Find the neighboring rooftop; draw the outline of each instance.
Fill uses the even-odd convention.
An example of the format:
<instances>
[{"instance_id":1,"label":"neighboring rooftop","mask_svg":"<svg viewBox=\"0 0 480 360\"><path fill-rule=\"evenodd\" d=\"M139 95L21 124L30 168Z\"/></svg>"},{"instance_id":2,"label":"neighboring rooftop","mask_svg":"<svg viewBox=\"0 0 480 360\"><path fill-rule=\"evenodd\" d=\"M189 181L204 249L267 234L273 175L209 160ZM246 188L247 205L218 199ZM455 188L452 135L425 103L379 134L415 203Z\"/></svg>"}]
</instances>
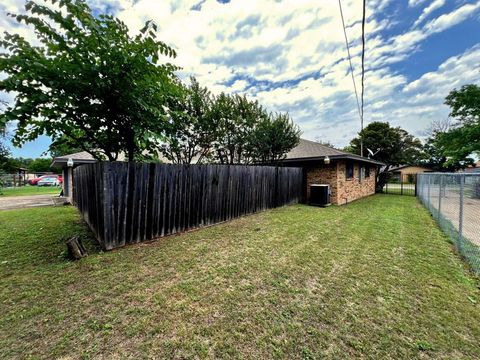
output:
<instances>
[{"instance_id":1,"label":"neighboring rooftop","mask_svg":"<svg viewBox=\"0 0 480 360\"><path fill-rule=\"evenodd\" d=\"M388 170L390 172L398 171L409 167L421 168L429 170L431 170L432 169L428 166L422 165L412 165L404 164L406 165L401 165L393 167Z\"/></svg>"},{"instance_id":2,"label":"neighboring rooftop","mask_svg":"<svg viewBox=\"0 0 480 360\"><path fill-rule=\"evenodd\" d=\"M91 154L85 151L81 151L83 152L79 152L65 155L57 157L54 158L52 163L51 166L60 166L65 165L70 158L72 159L74 163L82 163L80 164L94 163L97 161Z\"/></svg>"},{"instance_id":3,"label":"neighboring rooftop","mask_svg":"<svg viewBox=\"0 0 480 360\"><path fill-rule=\"evenodd\" d=\"M330 159L349 159L367 162L379 165L384 165L381 162L371 159L336 149L321 144L317 142L311 141L304 139L300 139L299 144L289 152L287 154L284 162L309 161L316 160L321 160L328 156Z\"/></svg>"}]
</instances>

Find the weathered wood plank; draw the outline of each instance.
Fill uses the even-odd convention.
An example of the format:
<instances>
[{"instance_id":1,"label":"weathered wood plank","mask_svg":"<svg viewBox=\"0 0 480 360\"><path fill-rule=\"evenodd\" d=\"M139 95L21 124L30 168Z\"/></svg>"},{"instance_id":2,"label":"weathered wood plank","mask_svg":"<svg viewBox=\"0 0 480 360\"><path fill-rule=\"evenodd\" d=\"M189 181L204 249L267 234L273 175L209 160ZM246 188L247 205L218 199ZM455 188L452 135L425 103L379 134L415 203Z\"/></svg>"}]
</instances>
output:
<instances>
[{"instance_id":1,"label":"weathered wood plank","mask_svg":"<svg viewBox=\"0 0 480 360\"><path fill-rule=\"evenodd\" d=\"M74 171L74 203L104 249L109 250L126 245L176 233L197 227L205 226L270 208L295 203L302 200L304 191L304 175L301 168L283 168L236 165L184 165L125 163L99 163L79 166Z\"/></svg>"}]
</instances>

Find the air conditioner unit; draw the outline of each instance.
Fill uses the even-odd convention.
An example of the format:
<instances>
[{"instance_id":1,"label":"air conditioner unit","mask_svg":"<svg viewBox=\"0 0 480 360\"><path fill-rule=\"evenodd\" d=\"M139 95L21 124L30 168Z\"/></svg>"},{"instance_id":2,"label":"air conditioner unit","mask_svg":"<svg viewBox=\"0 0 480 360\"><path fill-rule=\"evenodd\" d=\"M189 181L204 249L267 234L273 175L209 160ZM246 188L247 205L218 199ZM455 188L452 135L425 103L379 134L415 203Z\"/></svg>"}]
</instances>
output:
<instances>
[{"instance_id":1,"label":"air conditioner unit","mask_svg":"<svg viewBox=\"0 0 480 360\"><path fill-rule=\"evenodd\" d=\"M325 207L330 205L330 186L327 184L311 184L310 187L310 205L319 206Z\"/></svg>"}]
</instances>

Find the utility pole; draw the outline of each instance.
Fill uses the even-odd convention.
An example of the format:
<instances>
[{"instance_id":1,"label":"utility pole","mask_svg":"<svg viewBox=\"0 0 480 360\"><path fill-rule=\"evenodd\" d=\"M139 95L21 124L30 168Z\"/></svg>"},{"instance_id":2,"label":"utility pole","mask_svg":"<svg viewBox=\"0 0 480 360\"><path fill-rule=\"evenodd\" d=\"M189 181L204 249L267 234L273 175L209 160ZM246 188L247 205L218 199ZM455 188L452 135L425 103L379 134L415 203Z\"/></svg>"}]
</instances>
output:
<instances>
[{"instance_id":1,"label":"utility pole","mask_svg":"<svg viewBox=\"0 0 480 360\"><path fill-rule=\"evenodd\" d=\"M360 154L363 158L363 136L364 114L364 80L365 70L364 66L365 52L365 31L366 9L366 0L363 0L363 4L362 25L362 57L361 61L362 65L361 91L361 129L362 135L360 136L361 146L361 154Z\"/></svg>"}]
</instances>

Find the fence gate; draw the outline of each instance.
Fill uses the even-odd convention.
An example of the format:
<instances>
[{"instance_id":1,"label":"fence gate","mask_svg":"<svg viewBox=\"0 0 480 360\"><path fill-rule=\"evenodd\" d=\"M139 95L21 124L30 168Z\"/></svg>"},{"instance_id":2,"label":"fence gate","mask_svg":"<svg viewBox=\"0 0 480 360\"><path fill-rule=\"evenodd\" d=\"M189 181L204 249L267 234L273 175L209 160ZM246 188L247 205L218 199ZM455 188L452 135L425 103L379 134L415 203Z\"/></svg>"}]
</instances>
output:
<instances>
[{"instance_id":1,"label":"fence gate","mask_svg":"<svg viewBox=\"0 0 480 360\"><path fill-rule=\"evenodd\" d=\"M406 195L415 196L416 194L417 174L393 173L387 180L387 181L383 188L383 192L387 194Z\"/></svg>"}]
</instances>

